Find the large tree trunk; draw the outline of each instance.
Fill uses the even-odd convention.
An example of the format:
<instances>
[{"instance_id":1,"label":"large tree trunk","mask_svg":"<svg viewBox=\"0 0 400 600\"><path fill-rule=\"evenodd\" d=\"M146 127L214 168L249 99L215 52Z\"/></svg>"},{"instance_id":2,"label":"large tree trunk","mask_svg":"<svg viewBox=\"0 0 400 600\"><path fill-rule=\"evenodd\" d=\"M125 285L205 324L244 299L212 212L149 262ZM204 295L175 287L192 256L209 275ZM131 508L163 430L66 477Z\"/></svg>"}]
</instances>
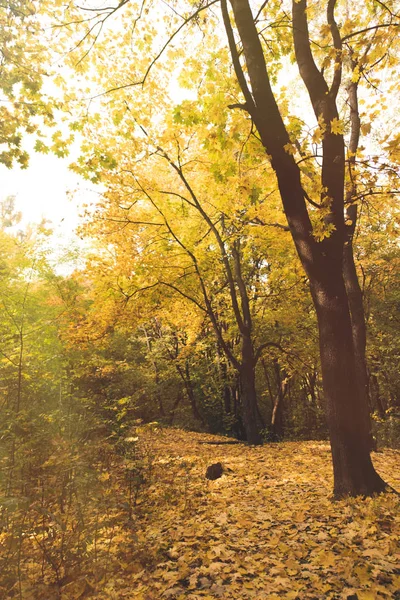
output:
<instances>
[{"instance_id":1,"label":"large tree trunk","mask_svg":"<svg viewBox=\"0 0 400 600\"><path fill-rule=\"evenodd\" d=\"M318 320L321 363L324 393L326 403L334 472L334 496L339 497L347 495L369 495L383 491L386 485L375 471L370 458L369 440L365 433L365 422L360 416L364 414L365 404L364 399L359 392L357 377L357 371L348 301L340 263L335 268L321 274L321 279L310 283Z\"/></svg>"},{"instance_id":2,"label":"large tree trunk","mask_svg":"<svg viewBox=\"0 0 400 600\"><path fill-rule=\"evenodd\" d=\"M367 366L366 359L366 329L362 290L361 290L358 278L354 259L352 237L353 239L353 232L351 232L345 245L343 259L343 273L350 311L353 340L355 355L357 376L357 380L359 388L359 393L363 398L362 409L362 413L365 423L365 429L369 442L370 450L376 449L372 432L370 413L370 403ZM357 211L354 204L347 212L349 214L350 210L354 208L354 225Z\"/></svg>"}]
</instances>

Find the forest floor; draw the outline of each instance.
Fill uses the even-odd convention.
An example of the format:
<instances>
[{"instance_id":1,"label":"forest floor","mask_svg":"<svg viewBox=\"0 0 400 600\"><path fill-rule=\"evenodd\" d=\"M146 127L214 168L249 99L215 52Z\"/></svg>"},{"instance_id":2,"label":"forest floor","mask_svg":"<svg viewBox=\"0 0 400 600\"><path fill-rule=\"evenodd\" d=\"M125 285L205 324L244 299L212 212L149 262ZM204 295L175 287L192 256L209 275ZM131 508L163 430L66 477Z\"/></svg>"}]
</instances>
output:
<instances>
[{"instance_id":1,"label":"forest floor","mask_svg":"<svg viewBox=\"0 0 400 600\"><path fill-rule=\"evenodd\" d=\"M289 442L250 447L244 444L216 445L204 442L226 441L226 438L171 429L152 429L140 428L131 439L136 448L136 466L132 468L128 499L108 512L109 527L105 521L97 530L94 546L95 560L58 582L57 590L44 582L32 586L23 597L41 600L91 598L102 600L256 599L261 600L329 599L370 600L400 598L399 532L399 499L395 494L387 493L372 499L351 499L332 502L332 481L329 445L323 442ZM399 451L389 449L374 454L373 459L377 470L390 485L400 491ZM217 462L223 463L224 474L213 482L205 478L207 466ZM115 472L101 474L107 485L104 494L112 499Z\"/></svg>"}]
</instances>

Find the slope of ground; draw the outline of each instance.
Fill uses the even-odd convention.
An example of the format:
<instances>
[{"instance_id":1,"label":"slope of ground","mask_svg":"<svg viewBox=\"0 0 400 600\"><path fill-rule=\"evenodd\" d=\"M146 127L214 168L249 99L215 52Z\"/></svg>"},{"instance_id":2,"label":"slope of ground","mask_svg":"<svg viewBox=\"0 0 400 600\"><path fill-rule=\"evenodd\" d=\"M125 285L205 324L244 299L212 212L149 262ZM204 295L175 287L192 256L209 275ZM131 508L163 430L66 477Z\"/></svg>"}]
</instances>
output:
<instances>
[{"instance_id":1,"label":"slope of ground","mask_svg":"<svg viewBox=\"0 0 400 600\"><path fill-rule=\"evenodd\" d=\"M331 502L332 479L329 446L322 442L291 442L252 447L243 444L216 445L203 442L224 440L217 437L171 429L143 429L126 441L135 447L129 464L113 466L99 477L106 483L103 498L109 508L96 525L96 535L87 544L81 570L59 580L57 590L44 582L32 585L23 597L41 600L88 598L99 600L135 599L140 600L218 599L229 600L327 599L370 600L399 598L400 581L399 546L398 495L388 493L372 499L353 499ZM399 451L386 450L373 456L377 470L393 488L400 490ZM213 482L205 479L206 467L215 462L223 463L224 474ZM129 485L116 503L121 468L129 468Z\"/></svg>"},{"instance_id":2,"label":"slope of ground","mask_svg":"<svg viewBox=\"0 0 400 600\"><path fill-rule=\"evenodd\" d=\"M326 443L300 442L273 444L255 448L242 445L212 445L200 443L218 438L173 430L141 434L144 454L153 454L151 480L142 500L149 511L140 521L136 533L139 550L134 558L126 555L125 574L121 580L109 582L97 598L136 598L145 600L191 598L256 599L261 600L343 598L370 600L377 598L393 598L400 587L399 566L397 562L399 523L394 520L400 502L392 493L374 499L331 502L332 480L329 447ZM379 471L389 483L400 490L399 453L388 450L373 457ZM225 473L215 481L205 479L207 465L221 461Z\"/></svg>"}]
</instances>

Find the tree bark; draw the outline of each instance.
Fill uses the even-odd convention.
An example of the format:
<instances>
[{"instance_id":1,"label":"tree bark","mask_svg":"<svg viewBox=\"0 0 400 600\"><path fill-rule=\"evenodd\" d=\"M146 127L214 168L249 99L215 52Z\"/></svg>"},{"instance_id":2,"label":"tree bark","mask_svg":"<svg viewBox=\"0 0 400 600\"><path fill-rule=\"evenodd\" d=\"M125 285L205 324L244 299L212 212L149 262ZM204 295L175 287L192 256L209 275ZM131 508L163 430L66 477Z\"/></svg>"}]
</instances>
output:
<instances>
[{"instance_id":1,"label":"tree bark","mask_svg":"<svg viewBox=\"0 0 400 600\"><path fill-rule=\"evenodd\" d=\"M369 495L383 491L387 485L375 471L371 461L369 443L363 423L364 399L359 392L351 324L346 291L339 264L335 278L330 271L328 281L320 281L312 284L312 291L318 319L321 365L334 472L334 497Z\"/></svg>"},{"instance_id":2,"label":"tree bark","mask_svg":"<svg viewBox=\"0 0 400 600\"><path fill-rule=\"evenodd\" d=\"M380 388L378 379L376 375L372 374L370 377L370 383L369 387L371 391L370 397L373 403L373 407L375 407L381 419L385 419L386 417L387 404L380 394Z\"/></svg>"},{"instance_id":3,"label":"tree bark","mask_svg":"<svg viewBox=\"0 0 400 600\"><path fill-rule=\"evenodd\" d=\"M356 362L357 378L360 393L364 398L364 404L363 415L365 423L366 434L369 440L370 449L376 449L376 444L373 437L370 415L370 402L366 353L366 346L367 338L363 294L359 282L354 257L353 241L358 217L358 208L354 201L357 195L357 181L355 163L359 142L361 125L358 102L358 82L352 80L348 85L347 89L351 129L348 151L348 167L349 183L346 194L346 236L343 255L343 273L349 305ZM351 64L353 70L358 66L357 62L352 57Z\"/></svg>"},{"instance_id":4,"label":"tree bark","mask_svg":"<svg viewBox=\"0 0 400 600\"><path fill-rule=\"evenodd\" d=\"M172 427L175 416L175 412L179 405L182 400L182 394L180 388L177 393L177 395L173 405L169 412L169 425Z\"/></svg>"},{"instance_id":5,"label":"tree bark","mask_svg":"<svg viewBox=\"0 0 400 600\"><path fill-rule=\"evenodd\" d=\"M283 439L284 435L283 408L283 403L287 390L288 383L287 378L282 379L281 372L278 361L274 359L274 367L277 386L277 393L273 400L273 407L271 419L271 431L274 441L278 441Z\"/></svg>"},{"instance_id":6,"label":"tree bark","mask_svg":"<svg viewBox=\"0 0 400 600\"><path fill-rule=\"evenodd\" d=\"M241 388L243 419L248 443L258 445L262 443L262 438L260 432L261 427L259 418L255 380L255 360L252 340L250 337L242 334L242 359L239 373Z\"/></svg>"},{"instance_id":7,"label":"tree bark","mask_svg":"<svg viewBox=\"0 0 400 600\"><path fill-rule=\"evenodd\" d=\"M366 359L366 340L367 342L363 297L359 282L354 259L353 248L353 232L349 232L348 239L344 246L343 265L343 273L350 311L353 340L355 355L357 378L360 394L363 398L362 412L366 434L369 440L370 450L376 449L372 432L370 413L370 398L368 380L368 373ZM353 205L347 209L347 216L353 215L352 227L355 226L357 210L357 206Z\"/></svg>"},{"instance_id":8,"label":"tree bark","mask_svg":"<svg viewBox=\"0 0 400 600\"><path fill-rule=\"evenodd\" d=\"M191 377L189 363L186 359L184 369L177 363L176 368L183 382L185 389L191 408L194 419L200 422L201 426L205 424L204 419L200 412L198 408L195 394Z\"/></svg>"}]
</instances>

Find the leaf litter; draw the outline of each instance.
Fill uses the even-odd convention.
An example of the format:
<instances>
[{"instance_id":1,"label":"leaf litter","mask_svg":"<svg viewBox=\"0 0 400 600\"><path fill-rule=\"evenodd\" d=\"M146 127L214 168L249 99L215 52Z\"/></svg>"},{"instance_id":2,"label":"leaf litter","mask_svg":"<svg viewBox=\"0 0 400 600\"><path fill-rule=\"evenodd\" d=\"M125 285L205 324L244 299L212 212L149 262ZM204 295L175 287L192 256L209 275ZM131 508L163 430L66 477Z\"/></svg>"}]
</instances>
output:
<instances>
[{"instance_id":1,"label":"leaf litter","mask_svg":"<svg viewBox=\"0 0 400 600\"><path fill-rule=\"evenodd\" d=\"M398 497L391 493L368 499L357 498L333 502L331 498L332 482L329 444L322 442L288 442L255 447L244 445L210 445L199 442L224 441L221 437L170 429L141 433L153 455L153 481L144 494L137 534L140 550L133 561L135 573L124 573L121 583L111 580L97 598L136 598L140 600L221 599L294 600L334 599L365 600L397 598L400 585ZM395 488L400 489L399 452L389 449L374 455L374 463L385 479ZM221 478L212 481L205 479L207 466L221 461L225 470Z\"/></svg>"},{"instance_id":2,"label":"leaf litter","mask_svg":"<svg viewBox=\"0 0 400 600\"><path fill-rule=\"evenodd\" d=\"M333 483L329 445L325 442L285 442L252 447L245 444L225 445L226 438L176 429L152 427L137 427L134 433L134 452L126 459L111 455L108 468L98 473L97 480L102 494L87 493L86 506L80 505L68 517L57 515L62 527L49 527L40 533L24 534L24 555L21 561L21 581L6 598L20 597L26 600L73 600L91 598L98 600L215 600L371 600L400 599L399 496L391 492L372 498L354 498L333 502L331 496ZM372 456L378 471L393 488L400 490L399 451L387 449ZM213 481L206 478L207 467L222 463L223 475ZM86 515L83 530L78 527L82 514ZM53 566L58 565L55 581Z\"/></svg>"}]
</instances>

